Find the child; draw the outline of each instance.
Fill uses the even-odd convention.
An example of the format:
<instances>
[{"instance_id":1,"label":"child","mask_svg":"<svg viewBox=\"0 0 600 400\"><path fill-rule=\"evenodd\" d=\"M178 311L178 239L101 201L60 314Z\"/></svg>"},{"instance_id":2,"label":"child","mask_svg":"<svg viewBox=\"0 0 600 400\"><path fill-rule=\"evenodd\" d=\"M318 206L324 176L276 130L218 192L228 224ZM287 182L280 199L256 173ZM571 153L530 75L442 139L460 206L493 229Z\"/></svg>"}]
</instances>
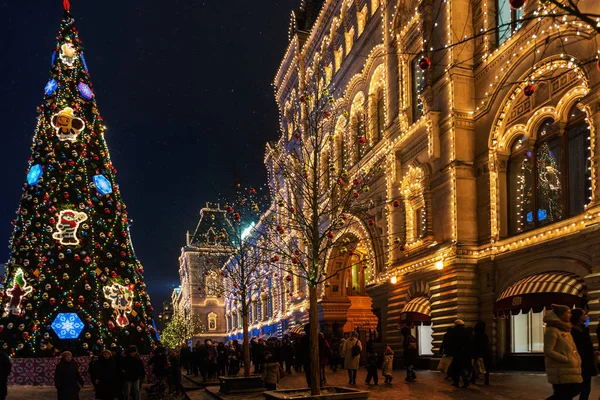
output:
<instances>
[{"instance_id":1,"label":"child","mask_svg":"<svg viewBox=\"0 0 600 400\"><path fill-rule=\"evenodd\" d=\"M394 354L390 346L387 346L384 353L384 357L382 369L382 374L385 378L385 383L389 383L391 384L393 378L392 375L392 370Z\"/></svg>"},{"instance_id":2,"label":"child","mask_svg":"<svg viewBox=\"0 0 600 400\"><path fill-rule=\"evenodd\" d=\"M378 382L377 359L377 353L373 352L368 355L367 360L367 372L366 383L370 385L371 378L373 378L374 384L378 386Z\"/></svg>"},{"instance_id":3,"label":"child","mask_svg":"<svg viewBox=\"0 0 600 400\"><path fill-rule=\"evenodd\" d=\"M263 375L262 373L262 378L265 384L266 390L276 390L276 386L279 381L281 376L280 371L280 367L279 363L274 360L271 353L267 352L265 355L264 360L265 361Z\"/></svg>"}]
</instances>

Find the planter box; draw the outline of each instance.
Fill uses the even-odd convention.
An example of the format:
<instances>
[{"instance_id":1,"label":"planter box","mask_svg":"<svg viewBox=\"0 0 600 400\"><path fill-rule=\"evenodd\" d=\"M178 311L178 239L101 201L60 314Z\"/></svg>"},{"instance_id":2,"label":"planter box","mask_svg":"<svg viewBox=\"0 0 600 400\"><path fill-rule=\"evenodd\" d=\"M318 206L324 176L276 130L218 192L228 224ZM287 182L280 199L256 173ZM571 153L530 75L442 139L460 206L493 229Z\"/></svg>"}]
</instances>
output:
<instances>
[{"instance_id":1,"label":"planter box","mask_svg":"<svg viewBox=\"0 0 600 400\"><path fill-rule=\"evenodd\" d=\"M304 399L327 400L347 400L368 399L370 392L357 389L342 387L323 387L320 395L311 395L310 388L300 389L294 389L270 391L265 392L264 395L267 400L281 400Z\"/></svg>"},{"instance_id":2,"label":"planter box","mask_svg":"<svg viewBox=\"0 0 600 400\"><path fill-rule=\"evenodd\" d=\"M264 391L264 385L261 379L261 375L252 375L248 378L241 376L219 376L220 387L219 391L226 394L237 393L252 391Z\"/></svg>"}]
</instances>

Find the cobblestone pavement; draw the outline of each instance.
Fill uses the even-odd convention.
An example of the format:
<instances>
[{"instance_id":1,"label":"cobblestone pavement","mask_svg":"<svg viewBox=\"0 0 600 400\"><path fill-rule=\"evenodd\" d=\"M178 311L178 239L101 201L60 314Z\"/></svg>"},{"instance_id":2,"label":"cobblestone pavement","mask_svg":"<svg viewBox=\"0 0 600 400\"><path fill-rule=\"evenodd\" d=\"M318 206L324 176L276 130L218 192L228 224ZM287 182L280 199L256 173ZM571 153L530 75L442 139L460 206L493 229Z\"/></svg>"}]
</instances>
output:
<instances>
[{"instance_id":1,"label":"cobblestone pavement","mask_svg":"<svg viewBox=\"0 0 600 400\"><path fill-rule=\"evenodd\" d=\"M408 384L404 382L403 371L394 371L394 383L390 385L384 384L381 375L379 385L368 385L363 382L367 373L363 370L359 370L356 388L371 391L370 400L437 400L458 399L473 400L478 399L501 400L516 399L539 400L547 398L551 393L551 386L547 383L545 375L538 373L518 372L492 373L490 379L491 386L473 385L467 389L462 389L451 387L449 382L444 380L440 373L427 371L417 371L418 377L416 382ZM54 387L9 386L8 400L43 400L56 398ZM277 388L286 389L305 387L306 383L303 374L295 373L282 379ZM327 385L348 386L346 371L340 370L336 373L327 373ZM212 398L201 389L188 392L190 400L204 400ZM255 394L244 394L232 397L241 400L253 400L264 399L261 393ZM600 394L600 378L594 378L591 399L597 399ZM84 388L80 394L80 400L94 400L92 388ZM190 389L194 388L190 381L184 378L182 383Z\"/></svg>"}]
</instances>

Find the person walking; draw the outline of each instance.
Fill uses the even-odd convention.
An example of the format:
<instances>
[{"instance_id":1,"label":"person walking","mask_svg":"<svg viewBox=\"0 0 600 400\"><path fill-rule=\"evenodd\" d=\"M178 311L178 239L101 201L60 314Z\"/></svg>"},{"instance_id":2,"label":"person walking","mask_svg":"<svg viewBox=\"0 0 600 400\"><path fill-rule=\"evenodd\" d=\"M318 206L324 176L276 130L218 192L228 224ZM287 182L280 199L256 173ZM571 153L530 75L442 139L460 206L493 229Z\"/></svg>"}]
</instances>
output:
<instances>
[{"instance_id":1,"label":"person walking","mask_svg":"<svg viewBox=\"0 0 600 400\"><path fill-rule=\"evenodd\" d=\"M367 363L366 367L367 371L367 374L365 382L369 386L372 378L374 383L374 384L378 386L378 373L377 362L378 364L377 353L373 352L367 355Z\"/></svg>"},{"instance_id":2,"label":"person walking","mask_svg":"<svg viewBox=\"0 0 600 400\"><path fill-rule=\"evenodd\" d=\"M197 341L191 353L190 359L190 363L192 371L195 377L199 376L200 365L200 361L201 355L200 356L201 346L202 346L200 341Z\"/></svg>"},{"instance_id":3,"label":"person walking","mask_svg":"<svg viewBox=\"0 0 600 400\"><path fill-rule=\"evenodd\" d=\"M255 373L259 374L263 374L264 364L264 355L266 350L266 346L263 339L259 338L254 347L253 356L254 363L255 369Z\"/></svg>"},{"instance_id":4,"label":"person walking","mask_svg":"<svg viewBox=\"0 0 600 400\"><path fill-rule=\"evenodd\" d=\"M217 377L227 375L228 356L227 351L223 342L219 342L217 346Z\"/></svg>"},{"instance_id":5,"label":"person walking","mask_svg":"<svg viewBox=\"0 0 600 400\"><path fill-rule=\"evenodd\" d=\"M416 360L417 354L417 343L416 338L412 335L409 327L405 326L401 329L401 334L403 338L403 354L404 364L406 369L407 375L405 379L406 382L412 382L416 380L416 374L414 370L414 364Z\"/></svg>"},{"instance_id":6,"label":"person walking","mask_svg":"<svg viewBox=\"0 0 600 400\"><path fill-rule=\"evenodd\" d=\"M61 360L57 366L55 372L54 381L58 396L58 400L79 400L79 390L83 387L84 382L79 372L78 365L73 359L72 353L69 350L62 353Z\"/></svg>"},{"instance_id":7,"label":"person walking","mask_svg":"<svg viewBox=\"0 0 600 400\"><path fill-rule=\"evenodd\" d=\"M331 348L328 342L325 338L323 333L319 331L319 350L320 372L320 378L321 386L327 382L326 375L325 371L328 364L329 364L329 360L331 356Z\"/></svg>"},{"instance_id":8,"label":"person walking","mask_svg":"<svg viewBox=\"0 0 600 400\"><path fill-rule=\"evenodd\" d=\"M118 396L117 375L117 368L116 363L110 350L104 349L99 357L92 366L91 362L89 370L91 380L95 387L96 399L105 400L112 400Z\"/></svg>"},{"instance_id":9,"label":"person walking","mask_svg":"<svg viewBox=\"0 0 600 400\"><path fill-rule=\"evenodd\" d=\"M157 381L153 388L157 388L164 385L168 374L168 361L167 357L165 353L165 348L160 345L156 349L153 356L148 362L152 367L152 371Z\"/></svg>"},{"instance_id":10,"label":"person walking","mask_svg":"<svg viewBox=\"0 0 600 400\"><path fill-rule=\"evenodd\" d=\"M285 365L286 374L291 375L292 371L292 366L294 362L294 350L291 342L288 338L284 338L282 342L283 354Z\"/></svg>"},{"instance_id":11,"label":"person walking","mask_svg":"<svg viewBox=\"0 0 600 400\"><path fill-rule=\"evenodd\" d=\"M394 353L390 346L386 346L384 353L383 363L382 368L382 374L385 378L385 383L391 384L393 378L392 374L393 368L393 363Z\"/></svg>"},{"instance_id":12,"label":"person walking","mask_svg":"<svg viewBox=\"0 0 600 400\"><path fill-rule=\"evenodd\" d=\"M476 383L478 368L477 368L480 358L482 361L485 369L484 380L484 385L489 385L489 376L490 356L491 358L489 343L489 337L485 331L486 325L484 321L478 321L474 327L473 346L473 357L474 371L470 381L474 384Z\"/></svg>"},{"instance_id":13,"label":"person walking","mask_svg":"<svg viewBox=\"0 0 600 400\"><path fill-rule=\"evenodd\" d=\"M467 372L471 359L471 354L470 350L472 345L472 339L462 320L458 319L454 323L454 327L451 333L451 340L448 353L453 359L450 367L453 381L452 386L459 386L459 381L462 376L463 382L462 388L468 388L469 382Z\"/></svg>"},{"instance_id":14,"label":"person walking","mask_svg":"<svg viewBox=\"0 0 600 400\"><path fill-rule=\"evenodd\" d=\"M133 398L133 400L141 400L141 393L140 386L145 377L145 372L143 363L137 352L137 347L133 345L128 348L125 358L124 356L120 363L120 370L123 382L122 395L125 399L129 399L130 394Z\"/></svg>"},{"instance_id":15,"label":"person walking","mask_svg":"<svg viewBox=\"0 0 600 400\"><path fill-rule=\"evenodd\" d=\"M359 366L360 356L362 349L362 344L358 338L358 334L356 331L352 331L351 337L344 342L344 346L342 350L342 354L344 357L344 368L348 371L349 384L356 384L356 380L357 370Z\"/></svg>"},{"instance_id":16,"label":"person walking","mask_svg":"<svg viewBox=\"0 0 600 400\"><path fill-rule=\"evenodd\" d=\"M451 336L453 328L454 327L448 327L446 332L443 337L441 346L440 347L440 354L442 358L446 357L447 358L451 357L449 353L451 344ZM450 380L452 379L451 370L450 366L445 370L446 375L445 379Z\"/></svg>"},{"instance_id":17,"label":"person walking","mask_svg":"<svg viewBox=\"0 0 600 400\"><path fill-rule=\"evenodd\" d=\"M262 374L262 378L265 384L266 390L276 390L277 383L279 383L281 376L281 368L280 364L276 361L270 352L266 352L264 355L264 365Z\"/></svg>"},{"instance_id":18,"label":"person walking","mask_svg":"<svg viewBox=\"0 0 600 400\"><path fill-rule=\"evenodd\" d=\"M552 305L552 310L546 313L543 320L546 325L546 330L544 336L544 345L545 365L548 382L552 384L554 393L547 399L558 400L571 399L578 395L581 390L582 376L581 359L578 353L576 345L571 334L571 311L569 307L562 305Z\"/></svg>"},{"instance_id":19,"label":"person walking","mask_svg":"<svg viewBox=\"0 0 600 400\"><path fill-rule=\"evenodd\" d=\"M582 380L581 389L579 400L588 400L591 392L591 378L598 375L598 372L595 360L595 355L593 343L590 336L590 330L585 324L588 318L586 311L580 308L576 308L571 311L571 322L572 326L571 333L579 355L581 359Z\"/></svg>"},{"instance_id":20,"label":"person walking","mask_svg":"<svg viewBox=\"0 0 600 400\"><path fill-rule=\"evenodd\" d=\"M12 364L8 356L5 352L0 350L0 400L6 400L7 396L8 385L7 381L12 369Z\"/></svg>"},{"instance_id":21,"label":"person walking","mask_svg":"<svg viewBox=\"0 0 600 400\"><path fill-rule=\"evenodd\" d=\"M187 344L186 344L181 347L180 354L180 360L183 367L186 371L186 375L190 375L192 373L191 362L191 350Z\"/></svg>"},{"instance_id":22,"label":"person walking","mask_svg":"<svg viewBox=\"0 0 600 400\"><path fill-rule=\"evenodd\" d=\"M176 352L171 350L168 357L168 371L167 380L169 388L169 394L173 393L176 395L182 394L184 391L183 387L181 383L181 364Z\"/></svg>"}]
</instances>

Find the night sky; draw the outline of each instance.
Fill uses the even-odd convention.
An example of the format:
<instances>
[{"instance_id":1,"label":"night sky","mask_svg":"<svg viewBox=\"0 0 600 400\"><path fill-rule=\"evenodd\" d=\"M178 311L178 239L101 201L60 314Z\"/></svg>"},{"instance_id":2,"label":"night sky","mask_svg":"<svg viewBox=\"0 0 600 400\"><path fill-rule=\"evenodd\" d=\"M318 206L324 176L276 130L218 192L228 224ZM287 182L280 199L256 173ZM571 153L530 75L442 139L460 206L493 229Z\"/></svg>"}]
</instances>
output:
<instances>
[{"instance_id":1,"label":"night sky","mask_svg":"<svg viewBox=\"0 0 600 400\"><path fill-rule=\"evenodd\" d=\"M123 197L133 223L131 230L135 249L146 270L145 277L156 312L178 282L178 257L185 242L185 232L195 228L200 208L208 201L216 201L238 181L246 185L259 186L267 181L263 161L265 142L278 138L278 115L271 84L286 47L290 11L298 5L299 0L262 0L250 2L243 0L168 0L86 1L72 0L72 11L82 39L100 112L108 128L106 137ZM36 107L43 101L43 89L49 78L51 54L62 16L62 0L0 3L0 114L4 122L0 135L0 241L7 244L12 231L11 223L20 198L36 122ZM0 264L8 259L8 245L0 249Z\"/></svg>"}]
</instances>

